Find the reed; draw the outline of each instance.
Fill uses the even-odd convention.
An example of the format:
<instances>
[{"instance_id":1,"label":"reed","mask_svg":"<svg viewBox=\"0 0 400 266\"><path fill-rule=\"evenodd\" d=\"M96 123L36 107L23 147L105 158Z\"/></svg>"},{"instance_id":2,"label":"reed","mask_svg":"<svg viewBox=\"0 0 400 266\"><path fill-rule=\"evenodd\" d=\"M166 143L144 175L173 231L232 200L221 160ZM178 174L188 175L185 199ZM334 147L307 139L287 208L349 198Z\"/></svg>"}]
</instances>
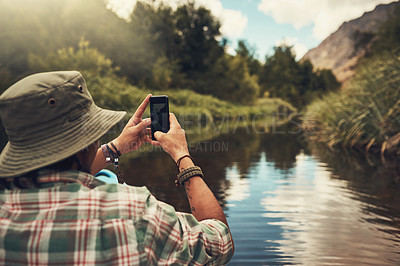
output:
<instances>
[{"instance_id":1,"label":"reed","mask_svg":"<svg viewBox=\"0 0 400 266\"><path fill-rule=\"evenodd\" d=\"M364 148L368 151L374 151L383 153L386 151L396 151L400 140L400 50L391 53L387 52L366 60L359 65L355 78L351 81L339 92L329 94L322 98L315 101L308 106L304 115L303 122L303 129L310 134L313 139L326 143L331 147L338 145L349 148L361 149Z\"/></svg>"}]
</instances>

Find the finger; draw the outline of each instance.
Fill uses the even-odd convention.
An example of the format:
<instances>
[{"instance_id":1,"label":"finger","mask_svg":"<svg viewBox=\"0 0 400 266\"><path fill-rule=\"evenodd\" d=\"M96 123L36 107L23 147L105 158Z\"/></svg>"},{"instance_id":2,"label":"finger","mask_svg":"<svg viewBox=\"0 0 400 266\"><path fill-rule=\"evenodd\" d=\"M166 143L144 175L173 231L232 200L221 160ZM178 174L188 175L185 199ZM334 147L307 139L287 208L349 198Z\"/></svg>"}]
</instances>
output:
<instances>
[{"instance_id":1,"label":"finger","mask_svg":"<svg viewBox=\"0 0 400 266\"><path fill-rule=\"evenodd\" d=\"M137 127L142 131L148 132L147 131L147 129L150 124L151 124L151 119L149 118L147 118L143 120L138 124L135 126Z\"/></svg>"},{"instance_id":2,"label":"finger","mask_svg":"<svg viewBox=\"0 0 400 266\"><path fill-rule=\"evenodd\" d=\"M146 134L151 134L151 128L146 128Z\"/></svg>"},{"instance_id":3,"label":"finger","mask_svg":"<svg viewBox=\"0 0 400 266\"><path fill-rule=\"evenodd\" d=\"M142 117L149 102L150 98L152 95L153 94L148 94L141 104L139 106L133 116L135 118L142 118Z\"/></svg>"},{"instance_id":4,"label":"finger","mask_svg":"<svg viewBox=\"0 0 400 266\"><path fill-rule=\"evenodd\" d=\"M173 128L181 128L181 127L176 117L173 113L171 113L169 114L170 122L170 127Z\"/></svg>"}]
</instances>

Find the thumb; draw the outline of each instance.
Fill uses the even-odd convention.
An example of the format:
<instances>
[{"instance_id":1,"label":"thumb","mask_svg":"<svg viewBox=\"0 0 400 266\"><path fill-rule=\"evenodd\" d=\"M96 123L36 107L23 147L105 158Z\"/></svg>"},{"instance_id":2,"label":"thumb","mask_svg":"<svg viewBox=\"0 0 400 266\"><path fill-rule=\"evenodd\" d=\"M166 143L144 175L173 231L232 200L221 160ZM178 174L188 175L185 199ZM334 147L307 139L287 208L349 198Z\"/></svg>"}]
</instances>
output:
<instances>
[{"instance_id":1,"label":"thumb","mask_svg":"<svg viewBox=\"0 0 400 266\"><path fill-rule=\"evenodd\" d=\"M156 131L154 134L154 137L159 141L161 137L162 139L163 135L167 134L160 131Z\"/></svg>"}]
</instances>

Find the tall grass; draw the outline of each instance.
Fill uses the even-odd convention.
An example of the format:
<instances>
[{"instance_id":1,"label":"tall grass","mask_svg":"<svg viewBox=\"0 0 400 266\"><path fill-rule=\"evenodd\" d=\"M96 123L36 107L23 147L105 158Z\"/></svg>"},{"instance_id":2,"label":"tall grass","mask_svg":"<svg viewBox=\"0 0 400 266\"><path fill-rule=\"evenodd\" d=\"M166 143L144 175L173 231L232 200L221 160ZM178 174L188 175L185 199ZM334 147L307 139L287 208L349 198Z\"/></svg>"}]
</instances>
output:
<instances>
[{"instance_id":1,"label":"tall grass","mask_svg":"<svg viewBox=\"0 0 400 266\"><path fill-rule=\"evenodd\" d=\"M395 151L400 139L400 50L391 53L387 52L364 61L358 66L356 77L339 92L330 94L310 104L305 112L303 125L304 129L312 135L314 139L326 143L332 147L338 145L351 148L371 150L383 152L386 150Z\"/></svg>"}]
</instances>

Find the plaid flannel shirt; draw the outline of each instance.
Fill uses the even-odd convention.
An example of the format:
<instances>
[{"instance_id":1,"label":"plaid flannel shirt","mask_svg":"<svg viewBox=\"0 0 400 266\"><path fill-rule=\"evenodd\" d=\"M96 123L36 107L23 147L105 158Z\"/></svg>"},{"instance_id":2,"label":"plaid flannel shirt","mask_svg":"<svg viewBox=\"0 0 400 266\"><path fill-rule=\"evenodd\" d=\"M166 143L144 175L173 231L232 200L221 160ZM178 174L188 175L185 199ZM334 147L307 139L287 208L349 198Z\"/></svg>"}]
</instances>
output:
<instances>
[{"instance_id":1,"label":"plaid flannel shirt","mask_svg":"<svg viewBox=\"0 0 400 266\"><path fill-rule=\"evenodd\" d=\"M208 264L213 265L226 264L232 256L232 240L226 225L219 221L211 219L198 222L191 214L178 212L171 206L155 199L145 187L126 186L118 184L107 184L86 173L74 171L58 172L48 170L40 172L39 180L40 188L32 188L4 190L0 192L0 264L4 265L66 265L70 264L81 265L163 265L180 264L201 265Z\"/></svg>"}]
</instances>

